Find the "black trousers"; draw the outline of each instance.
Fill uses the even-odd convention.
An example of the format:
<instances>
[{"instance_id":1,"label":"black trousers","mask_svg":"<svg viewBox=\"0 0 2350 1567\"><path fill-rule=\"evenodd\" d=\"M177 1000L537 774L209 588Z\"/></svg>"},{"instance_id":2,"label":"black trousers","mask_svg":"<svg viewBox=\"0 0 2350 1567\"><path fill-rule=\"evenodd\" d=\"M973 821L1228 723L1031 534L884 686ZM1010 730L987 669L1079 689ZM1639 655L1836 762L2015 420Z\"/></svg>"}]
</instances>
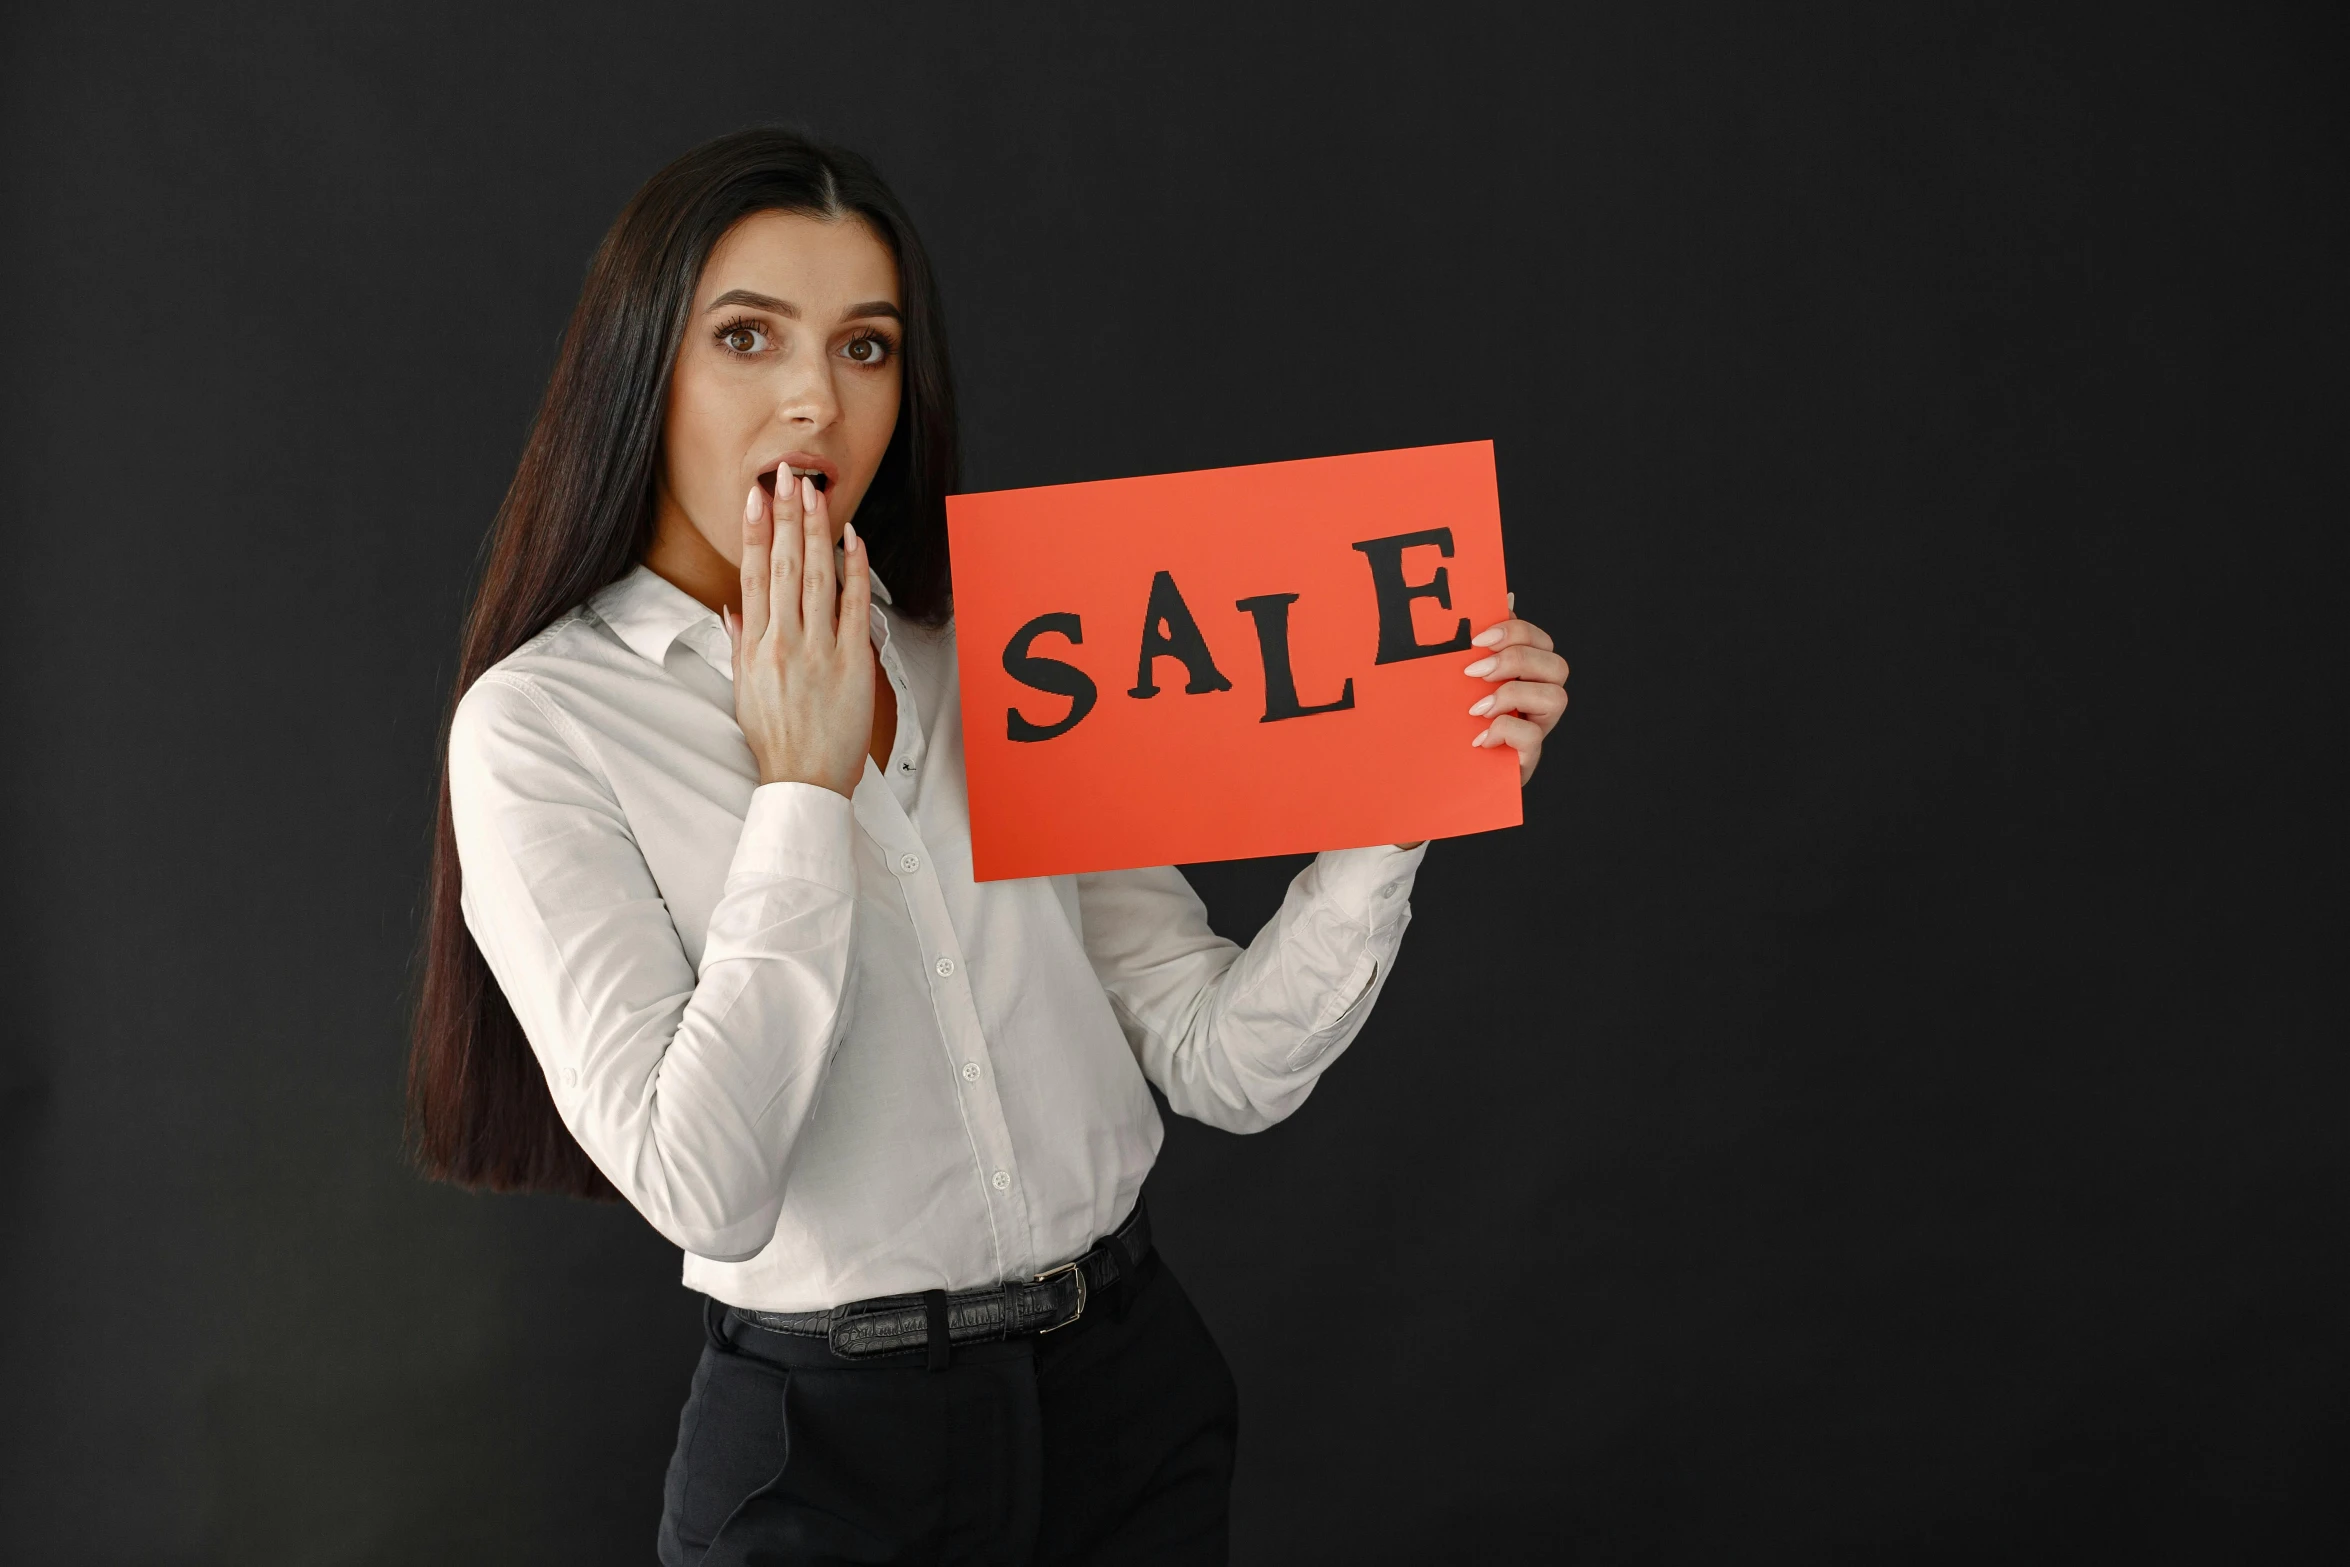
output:
<instances>
[{"instance_id":1,"label":"black trousers","mask_svg":"<svg viewBox=\"0 0 2350 1567\"><path fill-rule=\"evenodd\" d=\"M1236 1392L1227 1364L1185 1292L1153 1253L1123 1302L1094 1300L1075 1324L1042 1335L954 1346L946 1369L929 1370L924 1351L854 1360L835 1356L822 1340L766 1331L710 1301L709 1340L693 1378L666 1484L657 1555L665 1567L748 1567L791 1563L1179 1564L1224 1563L1237 1419Z\"/></svg>"}]
</instances>

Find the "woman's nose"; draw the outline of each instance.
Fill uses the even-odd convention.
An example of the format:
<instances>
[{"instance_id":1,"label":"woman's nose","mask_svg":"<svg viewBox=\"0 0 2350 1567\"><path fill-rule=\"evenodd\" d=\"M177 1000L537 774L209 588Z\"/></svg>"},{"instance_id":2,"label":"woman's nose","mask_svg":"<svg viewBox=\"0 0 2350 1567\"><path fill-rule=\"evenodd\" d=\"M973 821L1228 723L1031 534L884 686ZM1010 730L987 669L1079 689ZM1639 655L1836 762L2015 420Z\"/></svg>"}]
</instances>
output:
<instances>
[{"instance_id":1,"label":"woman's nose","mask_svg":"<svg viewBox=\"0 0 2350 1567\"><path fill-rule=\"evenodd\" d=\"M796 362L783 367L783 383L779 388L779 413L785 420L821 428L832 422L838 411L829 365L820 353L795 356Z\"/></svg>"}]
</instances>

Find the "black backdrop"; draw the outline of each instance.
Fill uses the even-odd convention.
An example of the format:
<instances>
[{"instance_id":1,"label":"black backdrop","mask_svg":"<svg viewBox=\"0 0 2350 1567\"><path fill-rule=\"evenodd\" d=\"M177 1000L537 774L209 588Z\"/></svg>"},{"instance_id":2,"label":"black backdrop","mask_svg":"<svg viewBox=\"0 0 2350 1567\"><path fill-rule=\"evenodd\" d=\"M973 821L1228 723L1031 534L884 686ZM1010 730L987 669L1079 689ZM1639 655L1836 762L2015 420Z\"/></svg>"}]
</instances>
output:
<instances>
[{"instance_id":1,"label":"black backdrop","mask_svg":"<svg viewBox=\"0 0 2350 1567\"><path fill-rule=\"evenodd\" d=\"M2340 10L1645 6L644 6L14 7L5 26L6 907L4 1529L14 1560L222 1563L644 1562L697 1326L671 1250L628 1210L456 1194L406 1174L397 1152L402 1015L446 684L473 566L593 242L640 179L689 143L758 118L792 119L870 151L910 202L943 264L977 488L1494 437L1515 588L1576 664L1575 703L1516 829L1434 848L1399 972L1364 1035L1295 1120L1250 1140L1176 1123L1154 1188L1162 1233L1242 1380L1241 1561L2246 1558L2344 1526L2350 1400L2340 959L2340 576L2345 244ZM1297 862L1199 868L1219 925L1251 931Z\"/></svg>"}]
</instances>

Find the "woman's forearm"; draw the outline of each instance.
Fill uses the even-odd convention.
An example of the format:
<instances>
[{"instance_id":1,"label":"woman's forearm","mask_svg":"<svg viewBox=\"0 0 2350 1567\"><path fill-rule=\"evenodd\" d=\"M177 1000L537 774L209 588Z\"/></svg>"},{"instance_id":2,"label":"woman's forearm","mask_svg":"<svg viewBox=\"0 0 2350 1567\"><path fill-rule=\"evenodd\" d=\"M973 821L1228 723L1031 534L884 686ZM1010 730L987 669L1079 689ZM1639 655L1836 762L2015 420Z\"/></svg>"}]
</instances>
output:
<instances>
[{"instance_id":1,"label":"woman's forearm","mask_svg":"<svg viewBox=\"0 0 2350 1567\"><path fill-rule=\"evenodd\" d=\"M783 1172L812 1112L840 1030L855 906L848 800L814 784L775 784L756 791L719 900L711 914L697 972L625 823L539 696L488 693L452 734L452 798L463 867L465 919L531 1043L564 1123L595 1163L657 1230L690 1252L730 1260L755 1254L769 1242L782 1200Z\"/></svg>"}]
</instances>

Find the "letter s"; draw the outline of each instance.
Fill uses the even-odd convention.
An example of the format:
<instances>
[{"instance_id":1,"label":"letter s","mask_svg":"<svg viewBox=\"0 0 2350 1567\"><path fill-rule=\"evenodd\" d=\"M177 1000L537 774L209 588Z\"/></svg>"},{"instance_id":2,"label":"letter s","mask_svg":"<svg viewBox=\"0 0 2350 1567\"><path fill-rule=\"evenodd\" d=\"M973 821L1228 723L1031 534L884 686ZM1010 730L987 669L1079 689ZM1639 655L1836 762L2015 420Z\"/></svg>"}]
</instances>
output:
<instances>
[{"instance_id":1,"label":"letter s","mask_svg":"<svg viewBox=\"0 0 2350 1567\"><path fill-rule=\"evenodd\" d=\"M1055 724L1039 726L1026 719L1017 708L1007 708L1007 736L1014 742L1041 742L1071 730L1096 705L1097 687L1085 672L1063 661L1030 655L1029 646L1040 634L1059 633L1073 645L1082 645L1080 616L1070 612L1053 612L1037 616L1022 626L1006 645L1002 657L1003 668L1014 680L1038 690L1072 698L1068 714Z\"/></svg>"}]
</instances>

